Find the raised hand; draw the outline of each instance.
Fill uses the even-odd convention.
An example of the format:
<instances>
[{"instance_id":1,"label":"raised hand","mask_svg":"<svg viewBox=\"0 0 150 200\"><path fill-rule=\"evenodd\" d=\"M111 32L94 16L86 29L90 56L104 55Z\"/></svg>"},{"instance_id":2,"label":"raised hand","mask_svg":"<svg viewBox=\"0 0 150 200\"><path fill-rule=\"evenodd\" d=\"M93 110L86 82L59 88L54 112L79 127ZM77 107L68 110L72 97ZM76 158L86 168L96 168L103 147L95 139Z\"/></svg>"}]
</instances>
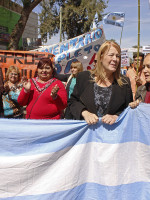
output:
<instances>
[{"instance_id":1,"label":"raised hand","mask_svg":"<svg viewBox=\"0 0 150 200\"><path fill-rule=\"evenodd\" d=\"M31 88L31 84L30 80L29 80L25 77L24 76L21 80L22 83L24 88L25 92L30 92Z\"/></svg>"},{"instance_id":2,"label":"raised hand","mask_svg":"<svg viewBox=\"0 0 150 200\"><path fill-rule=\"evenodd\" d=\"M57 84L52 88L51 93L52 94L50 94L53 99L55 99L57 96L57 92L58 94L59 88Z\"/></svg>"},{"instance_id":3,"label":"raised hand","mask_svg":"<svg viewBox=\"0 0 150 200\"><path fill-rule=\"evenodd\" d=\"M138 86L142 85L142 81L138 75L136 75L135 78L136 83Z\"/></svg>"}]
</instances>

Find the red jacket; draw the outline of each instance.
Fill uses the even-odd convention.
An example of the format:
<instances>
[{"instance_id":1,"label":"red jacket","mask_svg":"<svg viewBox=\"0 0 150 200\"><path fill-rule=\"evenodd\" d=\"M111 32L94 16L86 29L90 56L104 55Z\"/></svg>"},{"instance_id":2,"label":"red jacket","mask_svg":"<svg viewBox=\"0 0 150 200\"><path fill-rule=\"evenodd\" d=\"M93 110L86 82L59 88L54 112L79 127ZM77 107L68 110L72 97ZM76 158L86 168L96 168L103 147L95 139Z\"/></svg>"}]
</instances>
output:
<instances>
[{"instance_id":1,"label":"red jacket","mask_svg":"<svg viewBox=\"0 0 150 200\"><path fill-rule=\"evenodd\" d=\"M26 109L27 113L26 115L26 119L60 119L62 111L62 110L66 108L67 104L67 95L66 90L62 82L54 78L54 80L48 88L42 92L40 92L41 89L49 83L49 81L45 83L39 83L36 78L30 80L31 84L31 88L30 92L26 93L23 88L18 98L18 103L22 106L23 106L27 105ZM57 94L57 98L55 99L54 99L50 96L52 88L57 84L59 88L59 90ZM40 93L42 95L39 97Z\"/></svg>"}]
</instances>

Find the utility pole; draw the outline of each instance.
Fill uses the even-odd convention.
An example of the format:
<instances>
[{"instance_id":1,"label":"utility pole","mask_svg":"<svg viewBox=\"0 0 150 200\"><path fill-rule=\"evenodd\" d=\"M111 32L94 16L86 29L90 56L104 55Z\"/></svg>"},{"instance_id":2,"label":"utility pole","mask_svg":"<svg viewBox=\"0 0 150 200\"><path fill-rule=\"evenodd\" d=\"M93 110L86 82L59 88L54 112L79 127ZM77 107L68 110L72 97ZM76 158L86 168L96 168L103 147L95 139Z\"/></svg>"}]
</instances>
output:
<instances>
[{"instance_id":1,"label":"utility pole","mask_svg":"<svg viewBox=\"0 0 150 200\"><path fill-rule=\"evenodd\" d=\"M62 6L60 6L60 42L62 42Z\"/></svg>"},{"instance_id":2,"label":"utility pole","mask_svg":"<svg viewBox=\"0 0 150 200\"><path fill-rule=\"evenodd\" d=\"M138 45L137 58L137 73L138 75L139 65L139 56L140 42L140 0L138 0Z\"/></svg>"}]
</instances>

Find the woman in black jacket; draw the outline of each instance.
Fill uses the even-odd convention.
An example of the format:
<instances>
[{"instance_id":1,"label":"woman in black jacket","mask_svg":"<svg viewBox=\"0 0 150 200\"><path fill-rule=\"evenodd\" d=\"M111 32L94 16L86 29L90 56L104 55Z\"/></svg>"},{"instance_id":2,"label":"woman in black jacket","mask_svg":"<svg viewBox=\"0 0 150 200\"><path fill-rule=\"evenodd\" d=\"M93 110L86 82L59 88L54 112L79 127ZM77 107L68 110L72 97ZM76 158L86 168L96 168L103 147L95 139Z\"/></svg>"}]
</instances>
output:
<instances>
[{"instance_id":1,"label":"woman in black jacket","mask_svg":"<svg viewBox=\"0 0 150 200\"><path fill-rule=\"evenodd\" d=\"M78 120L83 119L89 124L93 124L97 123L100 117L102 117L102 122L108 124L113 124L117 120L118 116L128 105L133 100L130 82L128 78L121 76L120 72L121 62L121 51L120 46L116 43L112 41L107 41L102 44L98 52L97 57L97 65L95 69L90 71L81 72L77 77L76 84L73 92L69 100L68 104L70 111L73 116L73 118Z\"/></svg>"}]
</instances>

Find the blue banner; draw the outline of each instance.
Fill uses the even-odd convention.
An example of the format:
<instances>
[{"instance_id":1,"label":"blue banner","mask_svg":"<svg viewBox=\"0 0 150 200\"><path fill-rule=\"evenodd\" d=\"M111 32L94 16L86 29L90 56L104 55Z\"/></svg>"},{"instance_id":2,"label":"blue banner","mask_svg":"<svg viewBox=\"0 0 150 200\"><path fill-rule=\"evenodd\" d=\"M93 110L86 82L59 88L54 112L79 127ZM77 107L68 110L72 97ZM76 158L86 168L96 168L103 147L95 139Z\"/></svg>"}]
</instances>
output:
<instances>
[{"instance_id":1,"label":"blue banner","mask_svg":"<svg viewBox=\"0 0 150 200\"><path fill-rule=\"evenodd\" d=\"M142 200L150 200L150 130L149 126L150 122L150 104L141 104L135 109L127 108L121 115L115 124L111 125L103 124L100 118L98 123L94 125L87 125L85 121L65 120L48 120L0 119L0 200L82 200Z\"/></svg>"}]
</instances>

